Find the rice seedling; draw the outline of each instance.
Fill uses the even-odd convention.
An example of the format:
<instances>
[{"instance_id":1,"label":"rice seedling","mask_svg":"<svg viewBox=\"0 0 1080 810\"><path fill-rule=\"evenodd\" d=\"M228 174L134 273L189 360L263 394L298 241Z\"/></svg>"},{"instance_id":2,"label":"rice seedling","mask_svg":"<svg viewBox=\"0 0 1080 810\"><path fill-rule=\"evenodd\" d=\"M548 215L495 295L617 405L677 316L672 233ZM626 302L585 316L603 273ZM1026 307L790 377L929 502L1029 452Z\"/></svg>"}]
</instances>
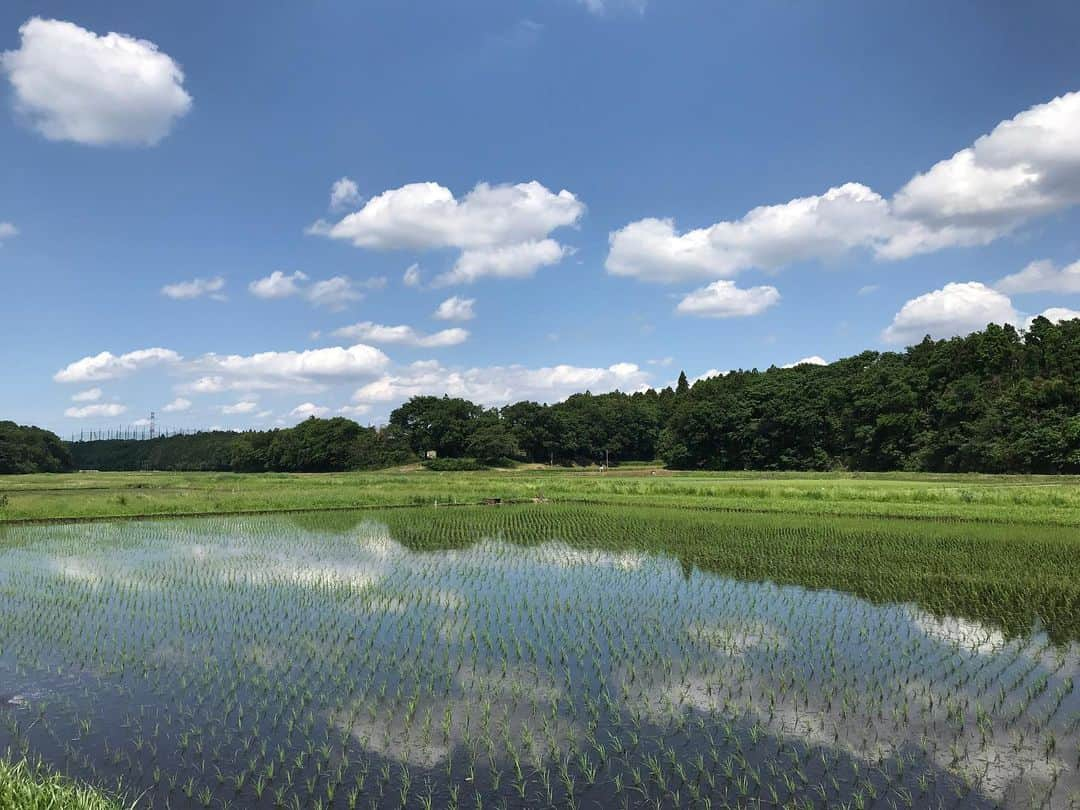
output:
<instances>
[{"instance_id":1,"label":"rice seedling","mask_svg":"<svg viewBox=\"0 0 1080 810\"><path fill-rule=\"evenodd\" d=\"M482 807L1065 807L1080 790L1080 723L1077 541L1063 528L1030 529L1019 539L1006 527L857 520L777 519L673 509L548 505L494 509L422 509L316 516L265 516L8 528L0 556L0 748L149 807L381 808ZM1017 547L1039 553L1024 573L1015 572Z\"/></svg>"}]
</instances>

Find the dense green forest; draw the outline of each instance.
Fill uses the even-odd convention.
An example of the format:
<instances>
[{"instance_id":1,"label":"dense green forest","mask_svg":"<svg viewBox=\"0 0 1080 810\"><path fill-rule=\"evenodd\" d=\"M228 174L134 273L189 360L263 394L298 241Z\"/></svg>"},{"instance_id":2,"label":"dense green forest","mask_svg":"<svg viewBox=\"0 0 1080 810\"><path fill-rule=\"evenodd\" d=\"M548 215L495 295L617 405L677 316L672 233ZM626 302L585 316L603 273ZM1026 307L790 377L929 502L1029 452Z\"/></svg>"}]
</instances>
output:
<instances>
[{"instance_id":1,"label":"dense green forest","mask_svg":"<svg viewBox=\"0 0 1080 810\"><path fill-rule=\"evenodd\" d=\"M52 433L0 422L0 472L80 469L137 470L329 471L378 468L411 461L435 450L442 468L467 468L446 459L469 459L488 465L513 460L559 464L660 459L674 469L704 469L1035 472L1080 472L1080 319L1054 324L1039 317L1027 331L993 325L967 337L936 341L928 339L901 352L866 352L823 366L738 371L688 384L683 374L676 387L628 394L576 394L553 406L524 401L491 410L461 398L416 396L395 410L384 428L363 427L347 419L310 419L292 428L258 432L211 432L146 440L110 440L70 443L70 454Z\"/></svg>"},{"instance_id":2,"label":"dense green forest","mask_svg":"<svg viewBox=\"0 0 1080 810\"><path fill-rule=\"evenodd\" d=\"M606 452L613 461L662 459L669 467L683 469L826 470L982 472L1080 472L1080 319L1056 324L1039 317L1026 332L994 325L966 337L937 341L927 339L901 353L868 351L827 365L734 372L688 384L682 374L677 388L631 394L577 395L551 407L523 401L491 412L463 400L416 397L391 414L390 426L406 437L415 452L435 448L441 455L478 457L504 455L538 462L603 461Z\"/></svg>"},{"instance_id":3,"label":"dense green forest","mask_svg":"<svg viewBox=\"0 0 1080 810\"><path fill-rule=\"evenodd\" d=\"M68 449L54 433L33 426L21 426L9 421L0 421L0 474L6 474L40 472L59 472L68 471L73 468L71 455Z\"/></svg>"},{"instance_id":4,"label":"dense green forest","mask_svg":"<svg viewBox=\"0 0 1080 810\"><path fill-rule=\"evenodd\" d=\"M213 431L143 440L102 440L70 443L72 458L79 469L110 470L169 470L254 472L259 471L324 472L380 468L414 459L405 442L394 439L392 431L364 427L345 418L321 419L311 418L292 428L249 432Z\"/></svg>"}]
</instances>

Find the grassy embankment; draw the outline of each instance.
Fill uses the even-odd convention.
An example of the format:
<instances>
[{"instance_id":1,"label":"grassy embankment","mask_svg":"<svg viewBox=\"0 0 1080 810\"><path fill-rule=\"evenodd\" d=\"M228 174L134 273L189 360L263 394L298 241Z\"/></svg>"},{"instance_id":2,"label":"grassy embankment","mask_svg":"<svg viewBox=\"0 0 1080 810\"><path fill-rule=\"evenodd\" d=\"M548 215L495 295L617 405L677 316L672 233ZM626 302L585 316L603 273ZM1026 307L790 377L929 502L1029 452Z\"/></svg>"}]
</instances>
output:
<instances>
[{"instance_id":1,"label":"grassy embankment","mask_svg":"<svg viewBox=\"0 0 1080 810\"><path fill-rule=\"evenodd\" d=\"M31 768L25 759L16 763L0 757L0 808L7 810L122 810L123 805L91 787L73 782L49 771Z\"/></svg>"},{"instance_id":2,"label":"grassy embankment","mask_svg":"<svg viewBox=\"0 0 1080 810\"><path fill-rule=\"evenodd\" d=\"M609 472L523 469L508 471L437 473L425 471L393 471L334 474L96 473L0 477L0 522L94 517L226 513L464 503L475 503L485 498L528 499L542 496L552 501L687 507L750 513L924 518L1033 525L1080 526L1080 477L887 474L729 473L674 473L634 468Z\"/></svg>"}]
</instances>

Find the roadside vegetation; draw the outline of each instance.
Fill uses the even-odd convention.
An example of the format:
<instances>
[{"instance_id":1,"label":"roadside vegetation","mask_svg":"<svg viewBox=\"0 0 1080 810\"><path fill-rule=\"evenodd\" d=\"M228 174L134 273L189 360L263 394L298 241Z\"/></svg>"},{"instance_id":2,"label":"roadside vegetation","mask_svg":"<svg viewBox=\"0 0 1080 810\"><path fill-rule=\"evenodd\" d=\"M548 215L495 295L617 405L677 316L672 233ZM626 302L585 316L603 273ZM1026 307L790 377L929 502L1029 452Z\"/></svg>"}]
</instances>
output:
<instances>
[{"instance_id":1,"label":"roadside vegetation","mask_svg":"<svg viewBox=\"0 0 1080 810\"><path fill-rule=\"evenodd\" d=\"M125 810L126 806L91 787L73 782L51 771L43 765L33 766L25 759L14 762L7 758L0 758L0 808L7 810Z\"/></svg>"}]
</instances>

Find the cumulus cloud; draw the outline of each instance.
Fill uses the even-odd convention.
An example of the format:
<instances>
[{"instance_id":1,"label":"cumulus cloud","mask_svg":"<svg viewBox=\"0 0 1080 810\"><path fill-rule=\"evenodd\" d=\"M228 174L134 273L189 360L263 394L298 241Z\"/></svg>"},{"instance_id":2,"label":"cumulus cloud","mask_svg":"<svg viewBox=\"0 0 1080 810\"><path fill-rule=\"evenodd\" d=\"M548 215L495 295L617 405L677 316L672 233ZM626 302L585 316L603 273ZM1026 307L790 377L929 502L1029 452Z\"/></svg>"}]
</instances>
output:
<instances>
[{"instance_id":1,"label":"cumulus cloud","mask_svg":"<svg viewBox=\"0 0 1080 810\"><path fill-rule=\"evenodd\" d=\"M760 286L740 290L733 281L720 280L687 294L676 307L677 313L701 317L722 318L749 316L759 314L780 301L780 294L776 288L771 286Z\"/></svg>"},{"instance_id":2,"label":"cumulus cloud","mask_svg":"<svg viewBox=\"0 0 1080 810\"><path fill-rule=\"evenodd\" d=\"M372 410L370 405L361 404L359 405L345 405L338 409L338 413L345 416L354 417L367 415Z\"/></svg>"},{"instance_id":3,"label":"cumulus cloud","mask_svg":"<svg viewBox=\"0 0 1080 810\"><path fill-rule=\"evenodd\" d=\"M184 384L181 387L185 393L200 394L218 393L228 390L229 386L224 377L220 376L203 376L193 382Z\"/></svg>"},{"instance_id":4,"label":"cumulus cloud","mask_svg":"<svg viewBox=\"0 0 1080 810\"><path fill-rule=\"evenodd\" d=\"M847 183L817 196L798 198L783 204L755 208L738 220L720 222L706 228L677 233L673 220L649 218L632 223L610 235L606 268L612 274L657 281L675 281L703 277L729 277L749 268L775 269L794 262L835 257L854 247L880 240L890 226L888 203L869 187L856 183Z\"/></svg>"},{"instance_id":5,"label":"cumulus cloud","mask_svg":"<svg viewBox=\"0 0 1080 810\"><path fill-rule=\"evenodd\" d=\"M724 376L731 372L728 370L722 370L711 368L696 376L689 379L688 381L691 386L697 382L715 377ZM676 387L673 383L670 387Z\"/></svg>"},{"instance_id":6,"label":"cumulus cloud","mask_svg":"<svg viewBox=\"0 0 1080 810\"><path fill-rule=\"evenodd\" d=\"M361 200L361 196L356 182L347 177L343 177L334 182L331 188L329 207L333 210L340 210L358 204Z\"/></svg>"},{"instance_id":7,"label":"cumulus cloud","mask_svg":"<svg viewBox=\"0 0 1080 810\"><path fill-rule=\"evenodd\" d=\"M353 340L361 340L381 344L398 344L429 348L445 347L461 344L469 338L469 331L459 328L452 328L429 334L424 334L407 325L389 326L366 321L349 326L340 328L332 332L335 336Z\"/></svg>"},{"instance_id":8,"label":"cumulus cloud","mask_svg":"<svg viewBox=\"0 0 1080 810\"><path fill-rule=\"evenodd\" d=\"M93 402L99 400L103 393L101 388L95 387L94 388L86 389L75 394L70 398L75 402Z\"/></svg>"},{"instance_id":9,"label":"cumulus cloud","mask_svg":"<svg viewBox=\"0 0 1080 810\"><path fill-rule=\"evenodd\" d=\"M315 389L332 382L349 381L378 374L389 365L389 358L379 349L362 343L347 347L332 347L302 351L270 351L247 355L230 355L206 354L189 364L188 370L205 375L190 384L182 386L182 393L214 393L226 390L291 389Z\"/></svg>"},{"instance_id":10,"label":"cumulus cloud","mask_svg":"<svg viewBox=\"0 0 1080 810\"><path fill-rule=\"evenodd\" d=\"M1038 315L1027 318L1024 325L1026 329L1030 329L1033 323L1037 317L1043 317L1055 324L1064 321L1076 319L1080 319L1080 311L1061 307L1053 307L1045 310Z\"/></svg>"},{"instance_id":11,"label":"cumulus cloud","mask_svg":"<svg viewBox=\"0 0 1080 810\"><path fill-rule=\"evenodd\" d=\"M439 320L456 321L467 321L475 318L474 304L476 299L457 296L452 296L439 304L432 317Z\"/></svg>"},{"instance_id":12,"label":"cumulus cloud","mask_svg":"<svg viewBox=\"0 0 1080 810\"><path fill-rule=\"evenodd\" d=\"M1006 295L979 282L950 283L941 288L907 301L893 319L892 324L881 334L884 340L891 343L914 343L929 335L934 338L944 338L967 334L983 329L990 323L1018 325L1022 319Z\"/></svg>"},{"instance_id":13,"label":"cumulus cloud","mask_svg":"<svg viewBox=\"0 0 1080 810\"><path fill-rule=\"evenodd\" d=\"M320 406L310 402L306 402L294 408L290 413L290 417L305 419L311 417L316 417L321 418L329 414L330 410L328 407Z\"/></svg>"},{"instance_id":14,"label":"cumulus cloud","mask_svg":"<svg viewBox=\"0 0 1080 810\"><path fill-rule=\"evenodd\" d=\"M115 417L121 415L127 411L127 406L116 403L105 403L84 406L80 407L70 407L65 410L64 415L70 418L74 418L78 419L100 417Z\"/></svg>"},{"instance_id":15,"label":"cumulus cloud","mask_svg":"<svg viewBox=\"0 0 1080 810\"><path fill-rule=\"evenodd\" d=\"M404 270L402 282L407 287L419 288L422 283L422 278L420 268L418 264L414 263Z\"/></svg>"},{"instance_id":16,"label":"cumulus cloud","mask_svg":"<svg viewBox=\"0 0 1080 810\"><path fill-rule=\"evenodd\" d=\"M1000 124L966 148L909 181L893 198L893 210L900 219L918 224L914 231L897 235L881 252L888 258L898 258L951 245L986 244L1033 217L1044 215L1080 202L1080 93L1074 92L1033 107Z\"/></svg>"},{"instance_id":17,"label":"cumulus cloud","mask_svg":"<svg viewBox=\"0 0 1080 810\"><path fill-rule=\"evenodd\" d=\"M308 276L300 271L287 275L281 271L273 271L269 276L258 279L249 284L249 291L255 296L262 299L280 299L298 295L301 291L301 285L308 280Z\"/></svg>"},{"instance_id":18,"label":"cumulus cloud","mask_svg":"<svg viewBox=\"0 0 1080 810\"><path fill-rule=\"evenodd\" d=\"M577 224L586 208L569 190L555 193L536 181L526 183L495 185L480 183L458 201L449 189L432 182L410 184L386 191L368 200L362 208L333 223L318 221L308 232L350 242L358 247L385 250L425 250L453 248L463 251L452 270L440 276L440 284L470 282L484 276L517 277L532 275L538 268L560 261L567 249L548 237L554 229Z\"/></svg>"},{"instance_id":19,"label":"cumulus cloud","mask_svg":"<svg viewBox=\"0 0 1080 810\"><path fill-rule=\"evenodd\" d=\"M828 361L821 357L816 355L805 357L794 362L782 365L781 368L788 369L797 367L803 365L814 365L821 366L828 365Z\"/></svg>"},{"instance_id":20,"label":"cumulus cloud","mask_svg":"<svg viewBox=\"0 0 1080 810\"><path fill-rule=\"evenodd\" d=\"M192 97L183 89L184 75L179 66L152 42L116 33L98 35L69 22L34 17L20 26L20 48L0 54L0 67L11 82L17 111L48 140L76 142L91 145L155 145L170 132L176 120L185 115L192 106Z\"/></svg>"},{"instance_id":21,"label":"cumulus cloud","mask_svg":"<svg viewBox=\"0 0 1080 810\"><path fill-rule=\"evenodd\" d=\"M336 276L329 279L317 282L307 289L306 298L313 305L326 307L335 311L343 309L350 303L361 300L363 296L351 279L343 276Z\"/></svg>"},{"instance_id":22,"label":"cumulus cloud","mask_svg":"<svg viewBox=\"0 0 1080 810\"><path fill-rule=\"evenodd\" d=\"M107 351L75 361L54 374L54 381L65 383L77 383L109 380L125 376L150 367L165 364L174 364L181 361L181 356L175 351L156 347L138 350L117 356Z\"/></svg>"},{"instance_id":23,"label":"cumulus cloud","mask_svg":"<svg viewBox=\"0 0 1080 810\"><path fill-rule=\"evenodd\" d=\"M210 279L197 278L187 281L180 282L163 286L160 293L175 300L189 300L208 295L216 300L224 300L225 296L221 292L226 284L222 277L218 276Z\"/></svg>"},{"instance_id":24,"label":"cumulus cloud","mask_svg":"<svg viewBox=\"0 0 1080 810\"><path fill-rule=\"evenodd\" d=\"M634 363L619 363L606 367L581 367L566 365L538 368L528 368L520 365L480 367L461 369L448 368L435 361L420 361L393 373L388 373L356 390L353 396L353 402L365 404L401 401L416 395L427 394L463 397L484 405L496 405L526 399L548 402L560 401L572 394L587 390L598 393L615 390L630 391L645 390L648 386L648 375Z\"/></svg>"},{"instance_id":25,"label":"cumulus cloud","mask_svg":"<svg viewBox=\"0 0 1080 810\"><path fill-rule=\"evenodd\" d=\"M5 240L13 238L18 235L19 232L17 227L12 223L4 221L0 221L0 247Z\"/></svg>"},{"instance_id":26,"label":"cumulus cloud","mask_svg":"<svg viewBox=\"0 0 1080 810\"><path fill-rule=\"evenodd\" d=\"M364 293L360 289L380 289L386 285L386 277L375 277L359 282L344 276L337 276L308 285L309 277L300 270L288 275L280 271L274 271L268 276L249 283L249 290L254 296L266 300L281 299L297 296L303 298L313 305L327 308L336 311L343 309L349 304L363 299Z\"/></svg>"},{"instance_id":27,"label":"cumulus cloud","mask_svg":"<svg viewBox=\"0 0 1080 810\"><path fill-rule=\"evenodd\" d=\"M451 270L436 277L435 284L439 286L473 283L485 277L506 278L530 278L539 268L557 264L570 250L551 238L510 245L479 248L463 251Z\"/></svg>"},{"instance_id":28,"label":"cumulus cloud","mask_svg":"<svg viewBox=\"0 0 1080 810\"><path fill-rule=\"evenodd\" d=\"M801 197L782 204L757 207L741 218L680 232L672 219L644 218L610 234L606 268L610 274L669 282L701 277L725 278L749 268L772 269L802 261L829 259L857 249L871 250L879 259L894 260L949 247L988 244L1031 219L1080 203L1080 93L1071 93L1029 109L1004 122L966 148L911 179L889 201L865 185L849 182L815 196Z\"/></svg>"},{"instance_id":29,"label":"cumulus cloud","mask_svg":"<svg viewBox=\"0 0 1080 810\"><path fill-rule=\"evenodd\" d=\"M1080 292L1080 260L1059 269L1052 261L1042 260L1029 263L1021 272L1004 277L995 284L995 288L1006 293L1051 292L1071 294Z\"/></svg>"},{"instance_id":30,"label":"cumulus cloud","mask_svg":"<svg viewBox=\"0 0 1080 810\"><path fill-rule=\"evenodd\" d=\"M257 402L250 400L242 400L235 403L222 406L220 411L227 415L246 414L255 411L258 406Z\"/></svg>"},{"instance_id":31,"label":"cumulus cloud","mask_svg":"<svg viewBox=\"0 0 1080 810\"><path fill-rule=\"evenodd\" d=\"M162 411L169 413L182 412L191 408L192 402L184 397L177 397L163 407Z\"/></svg>"}]
</instances>

